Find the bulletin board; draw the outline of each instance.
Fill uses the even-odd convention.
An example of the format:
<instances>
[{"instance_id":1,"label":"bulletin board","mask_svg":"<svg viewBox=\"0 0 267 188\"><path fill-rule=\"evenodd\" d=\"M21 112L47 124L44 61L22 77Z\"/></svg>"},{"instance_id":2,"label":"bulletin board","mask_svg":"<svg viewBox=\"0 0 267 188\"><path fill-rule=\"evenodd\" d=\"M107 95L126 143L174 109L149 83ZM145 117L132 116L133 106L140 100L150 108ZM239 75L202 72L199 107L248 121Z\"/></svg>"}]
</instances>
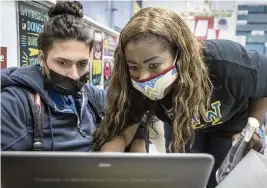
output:
<instances>
[{"instance_id":1,"label":"bulletin board","mask_svg":"<svg viewBox=\"0 0 267 188\"><path fill-rule=\"evenodd\" d=\"M92 52L93 54L92 67L91 82L93 85L101 87L102 79L102 75L103 69L102 65L103 59L103 32L99 30L95 29L94 30L94 43Z\"/></svg>"},{"instance_id":2,"label":"bulletin board","mask_svg":"<svg viewBox=\"0 0 267 188\"><path fill-rule=\"evenodd\" d=\"M38 63L38 50L37 41L39 33L42 31L42 27L45 21L49 20L48 13L48 8L41 8L41 6L35 6L31 3L30 2L18 1L17 3L18 17L17 15L18 23L18 29L19 51L19 56L20 66L34 65Z\"/></svg>"},{"instance_id":3,"label":"bulletin board","mask_svg":"<svg viewBox=\"0 0 267 188\"><path fill-rule=\"evenodd\" d=\"M212 16L208 17L200 16L194 16L196 17L192 17L189 19L184 18L189 27L196 37L201 40L218 39L233 39L234 35L233 29L233 25L231 17L216 17Z\"/></svg>"},{"instance_id":4,"label":"bulletin board","mask_svg":"<svg viewBox=\"0 0 267 188\"><path fill-rule=\"evenodd\" d=\"M114 61L114 56L115 50L117 46L118 42L118 36L110 34L111 33L105 33L104 36L104 53L103 64L104 82L104 89L107 90L110 84L111 75L112 69L113 71Z\"/></svg>"},{"instance_id":5,"label":"bulletin board","mask_svg":"<svg viewBox=\"0 0 267 188\"><path fill-rule=\"evenodd\" d=\"M0 57L1 65L1 69L3 69L7 68L7 47L2 47L1 45L0 50Z\"/></svg>"}]
</instances>

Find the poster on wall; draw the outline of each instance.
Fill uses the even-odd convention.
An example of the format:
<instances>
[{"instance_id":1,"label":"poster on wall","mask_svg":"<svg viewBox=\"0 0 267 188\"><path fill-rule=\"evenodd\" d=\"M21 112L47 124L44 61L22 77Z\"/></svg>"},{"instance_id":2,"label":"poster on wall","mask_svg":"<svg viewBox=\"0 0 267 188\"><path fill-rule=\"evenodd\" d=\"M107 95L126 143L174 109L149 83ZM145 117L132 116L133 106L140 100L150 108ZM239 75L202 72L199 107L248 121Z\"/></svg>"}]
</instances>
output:
<instances>
[{"instance_id":1,"label":"poster on wall","mask_svg":"<svg viewBox=\"0 0 267 188\"><path fill-rule=\"evenodd\" d=\"M133 14L136 14L140 9L141 11L142 5L142 1L133 0L132 3L133 10Z\"/></svg>"},{"instance_id":2,"label":"poster on wall","mask_svg":"<svg viewBox=\"0 0 267 188\"><path fill-rule=\"evenodd\" d=\"M7 47L1 47L0 54L1 68L2 69L8 68L7 67Z\"/></svg>"},{"instance_id":3,"label":"poster on wall","mask_svg":"<svg viewBox=\"0 0 267 188\"><path fill-rule=\"evenodd\" d=\"M111 74L113 67L114 63L113 65L113 58L111 57L107 57L107 56L103 58L104 66L103 64L104 68L104 89L107 90L108 90L110 84Z\"/></svg>"},{"instance_id":4,"label":"poster on wall","mask_svg":"<svg viewBox=\"0 0 267 188\"><path fill-rule=\"evenodd\" d=\"M39 34L42 30L42 27L45 21L49 20L48 14L48 10L46 10L23 1L18 1L18 27L19 49L20 54L19 56L20 62L20 66L24 66L37 64L38 62L38 52L37 39Z\"/></svg>"},{"instance_id":5,"label":"poster on wall","mask_svg":"<svg viewBox=\"0 0 267 188\"><path fill-rule=\"evenodd\" d=\"M104 89L107 90L109 86L110 82L111 74L113 67L113 61L115 50L118 44L118 36L107 33L105 33L104 38L104 53L103 62L104 80Z\"/></svg>"},{"instance_id":6,"label":"poster on wall","mask_svg":"<svg viewBox=\"0 0 267 188\"><path fill-rule=\"evenodd\" d=\"M111 74L113 67L113 63L115 50L118 43L118 36L106 33L105 32L104 39L104 52L103 63L104 81L104 89L107 90L110 84Z\"/></svg>"},{"instance_id":7,"label":"poster on wall","mask_svg":"<svg viewBox=\"0 0 267 188\"><path fill-rule=\"evenodd\" d=\"M186 21L191 30L195 35L198 39L202 40L219 39L228 39L233 40L234 38L234 33L233 24L231 18L232 17L212 17L214 16L208 17L200 16L194 16L196 17L185 18Z\"/></svg>"},{"instance_id":8,"label":"poster on wall","mask_svg":"<svg viewBox=\"0 0 267 188\"><path fill-rule=\"evenodd\" d=\"M118 42L118 37L114 35L112 35L105 33L104 40L104 56L108 56L113 57L115 52L116 47Z\"/></svg>"},{"instance_id":9,"label":"poster on wall","mask_svg":"<svg viewBox=\"0 0 267 188\"><path fill-rule=\"evenodd\" d=\"M214 29L223 30L228 30L230 27L231 17L216 17L214 21Z\"/></svg>"},{"instance_id":10,"label":"poster on wall","mask_svg":"<svg viewBox=\"0 0 267 188\"><path fill-rule=\"evenodd\" d=\"M218 32L217 39L223 39L234 40L235 32L233 31L235 31L233 27L233 19L232 21L231 17L216 17L214 21L214 30L215 28Z\"/></svg>"},{"instance_id":11,"label":"poster on wall","mask_svg":"<svg viewBox=\"0 0 267 188\"><path fill-rule=\"evenodd\" d=\"M95 39L93 47L93 53L92 70L92 80L91 80L93 85L97 86L101 86L102 71L102 67L103 51L103 35L101 31L95 30L94 33L94 39Z\"/></svg>"},{"instance_id":12,"label":"poster on wall","mask_svg":"<svg viewBox=\"0 0 267 188\"><path fill-rule=\"evenodd\" d=\"M209 29L213 29L214 27L214 17L195 17L196 25L195 31L195 35L198 39L202 40L206 40L208 37L208 33ZM209 33L211 33L210 31Z\"/></svg>"},{"instance_id":13,"label":"poster on wall","mask_svg":"<svg viewBox=\"0 0 267 188\"><path fill-rule=\"evenodd\" d=\"M192 32L193 32L194 34L195 30L196 21L193 19L184 18L184 19Z\"/></svg>"}]
</instances>

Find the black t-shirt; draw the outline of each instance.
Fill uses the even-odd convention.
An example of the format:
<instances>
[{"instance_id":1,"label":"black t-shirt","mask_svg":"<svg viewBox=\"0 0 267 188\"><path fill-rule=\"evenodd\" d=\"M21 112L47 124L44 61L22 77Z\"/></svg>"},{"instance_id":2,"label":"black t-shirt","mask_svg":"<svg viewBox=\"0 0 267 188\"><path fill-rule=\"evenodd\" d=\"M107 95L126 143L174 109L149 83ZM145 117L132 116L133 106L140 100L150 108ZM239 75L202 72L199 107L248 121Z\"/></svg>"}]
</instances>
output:
<instances>
[{"instance_id":1,"label":"black t-shirt","mask_svg":"<svg viewBox=\"0 0 267 188\"><path fill-rule=\"evenodd\" d=\"M267 97L267 57L259 54L254 51L248 51L240 44L227 40L207 40L205 42L204 57L209 69L210 78L213 84L214 89L210 105L210 110L206 113L206 117L200 120L193 119L193 126L195 129L209 131L220 129L229 132L239 132L246 126L248 115L248 105L249 99ZM147 99L143 103L153 105L153 110L158 118L163 121L171 124L174 116L172 108L172 93L169 93L165 98L159 101L151 101ZM144 113L147 109L143 108L138 110L139 117L134 120L140 120L140 114Z\"/></svg>"}]
</instances>

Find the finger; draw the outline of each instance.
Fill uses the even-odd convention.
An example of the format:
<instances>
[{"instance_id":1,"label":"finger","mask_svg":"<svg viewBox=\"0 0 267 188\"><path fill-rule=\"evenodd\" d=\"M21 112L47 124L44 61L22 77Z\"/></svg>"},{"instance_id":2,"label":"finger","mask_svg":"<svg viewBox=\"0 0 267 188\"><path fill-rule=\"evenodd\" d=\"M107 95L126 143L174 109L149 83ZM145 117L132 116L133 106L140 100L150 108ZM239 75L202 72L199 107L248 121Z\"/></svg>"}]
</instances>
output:
<instances>
[{"instance_id":1,"label":"finger","mask_svg":"<svg viewBox=\"0 0 267 188\"><path fill-rule=\"evenodd\" d=\"M245 155L252 149L253 149L258 152L260 152L260 151L262 147L262 145L260 137L256 134L254 133L252 137L245 150L243 155Z\"/></svg>"},{"instance_id":2,"label":"finger","mask_svg":"<svg viewBox=\"0 0 267 188\"><path fill-rule=\"evenodd\" d=\"M254 147L254 143L252 139L249 143L248 141L248 144L245 150L244 149L243 158L246 154L247 155L248 152Z\"/></svg>"},{"instance_id":3,"label":"finger","mask_svg":"<svg viewBox=\"0 0 267 188\"><path fill-rule=\"evenodd\" d=\"M252 138L253 144L252 148L256 151L259 152L260 152L262 147L262 144L261 139L255 132Z\"/></svg>"},{"instance_id":4,"label":"finger","mask_svg":"<svg viewBox=\"0 0 267 188\"><path fill-rule=\"evenodd\" d=\"M232 141L235 141L241 134L242 133L238 133L232 136Z\"/></svg>"}]
</instances>

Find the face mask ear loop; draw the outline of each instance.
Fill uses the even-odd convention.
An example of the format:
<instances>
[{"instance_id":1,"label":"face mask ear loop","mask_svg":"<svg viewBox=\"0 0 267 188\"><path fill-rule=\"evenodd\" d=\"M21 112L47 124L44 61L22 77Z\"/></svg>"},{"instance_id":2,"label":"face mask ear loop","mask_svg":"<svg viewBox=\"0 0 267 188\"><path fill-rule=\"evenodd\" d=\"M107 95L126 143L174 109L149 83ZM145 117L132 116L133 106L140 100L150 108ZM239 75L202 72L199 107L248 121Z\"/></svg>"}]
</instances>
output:
<instances>
[{"instance_id":1,"label":"face mask ear loop","mask_svg":"<svg viewBox=\"0 0 267 188\"><path fill-rule=\"evenodd\" d=\"M173 66L177 64L176 63L178 55L178 51L177 51L173 64Z\"/></svg>"}]
</instances>

